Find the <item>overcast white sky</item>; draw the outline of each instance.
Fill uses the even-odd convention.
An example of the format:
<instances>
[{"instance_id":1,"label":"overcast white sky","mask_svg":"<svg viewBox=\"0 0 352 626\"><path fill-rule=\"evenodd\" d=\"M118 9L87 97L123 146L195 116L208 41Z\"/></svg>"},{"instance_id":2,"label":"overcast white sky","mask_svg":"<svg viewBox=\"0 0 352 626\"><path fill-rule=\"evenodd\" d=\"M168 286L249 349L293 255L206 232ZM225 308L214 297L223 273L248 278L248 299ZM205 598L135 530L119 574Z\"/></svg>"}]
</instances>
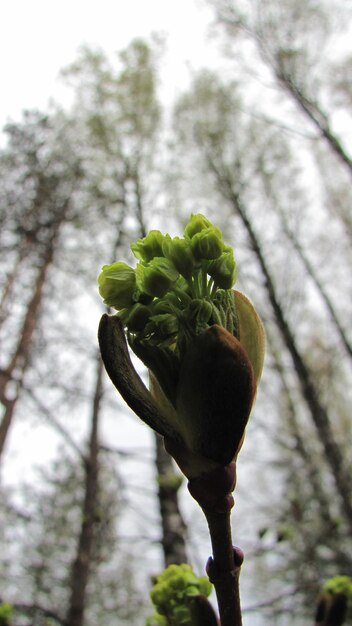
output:
<instances>
[{"instance_id":1,"label":"overcast white sky","mask_svg":"<svg viewBox=\"0 0 352 626\"><path fill-rule=\"evenodd\" d=\"M58 77L59 70L73 61L80 45L85 44L102 47L109 53L123 49L136 36L148 37L152 32L161 32L167 35L167 52L163 64L163 79L176 87L187 76L187 64L196 67L205 64L212 65L217 55L215 42L210 43L207 39L208 26L212 18L212 12L203 0L2 0L0 14L0 126L10 119L17 120L23 109L36 107L45 108L51 96L61 100L66 96Z\"/></svg>"}]
</instances>

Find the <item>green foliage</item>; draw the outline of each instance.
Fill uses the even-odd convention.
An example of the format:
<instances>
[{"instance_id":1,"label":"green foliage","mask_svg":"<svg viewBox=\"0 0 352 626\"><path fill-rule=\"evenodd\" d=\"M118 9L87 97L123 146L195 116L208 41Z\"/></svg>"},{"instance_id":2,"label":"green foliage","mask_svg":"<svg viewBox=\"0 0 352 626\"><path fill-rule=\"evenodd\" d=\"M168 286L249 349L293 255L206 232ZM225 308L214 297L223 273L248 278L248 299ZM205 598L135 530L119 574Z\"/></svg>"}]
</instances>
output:
<instances>
[{"instance_id":1,"label":"green foliage","mask_svg":"<svg viewBox=\"0 0 352 626\"><path fill-rule=\"evenodd\" d=\"M208 597L212 591L212 586L207 577L197 577L190 566L186 564L180 565L171 565L156 577L155 583L150 594L151 598L156 610L155 614L147 619L146 626L192 626L192 600L195 596L202 595Z\"/></svg>"},{"instance_id":2,"label":"green foliage","mask_svg":"<svg viewBox=\"0 0 352 626\"><path fill-rule=\"evenodd\" d=\"M1 603L0 606L0 626L10 626L12 617L12 606L8 603Z\"/></svg>"}]
</instances>

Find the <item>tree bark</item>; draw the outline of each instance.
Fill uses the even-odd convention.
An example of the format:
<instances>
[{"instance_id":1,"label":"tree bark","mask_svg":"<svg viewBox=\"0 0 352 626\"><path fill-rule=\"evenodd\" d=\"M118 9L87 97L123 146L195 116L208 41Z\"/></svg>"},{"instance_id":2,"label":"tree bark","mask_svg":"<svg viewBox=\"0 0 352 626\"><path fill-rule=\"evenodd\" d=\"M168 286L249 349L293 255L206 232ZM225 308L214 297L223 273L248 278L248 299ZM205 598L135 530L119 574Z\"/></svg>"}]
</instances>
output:
<instances>
[{"instance_id":1,"label":"tree bark","mask_svg":"<svg viewBox=\"0 0 352 626\"><path fill-rule=\"evenodd\" d=\"M29 363L35 329L38 322L43 296L44 288L49 268L53 261L56 244L62 222L61 219L54 222L51 234L45 248L40 266L33 289L32 297L28 304L16 348L8 364L0 373L0 402L4 405L5 409L0 425L0 460L2 455L12 421L16 404L20 396L23 379ZM64 218L68 205L68 202L63 209L62 218Z\"/></svg>"},{"instance_id":2,"label":"tree bark","mask_svg":"<svg viewBox=\"0 0 352 626\"><path fill-rule=\"evenodd\" d=\"M98 428L101 404L103 366L99 356L97 362L97 371L91 418L91 429L88 454L85 464L85 490L82 508L82 520L76 556L72 566L70 598L66 621L67 626L83 626L88 582L90 573L95 541L95 529L97 518L97 513L99 465L98 455L99 447L99 441Z\"/></svg>"},{"instance_id":3,"label":"tree bark","mask_svg":"<svg viewBox=\"0 0 352 626\"><path fill-rule=\"evenodd\" d=\"M166 451L161 437L155 433L156 456L155 460L158 477L158 497L161 520L162 534L161 543L164 557L165 567L171 564L178 564L187 563L186 540L186 536L187 528L179 507L178 496L178 490L181 484L179 477L175 472L172 459Z\"/></svg>"}]
</instances>

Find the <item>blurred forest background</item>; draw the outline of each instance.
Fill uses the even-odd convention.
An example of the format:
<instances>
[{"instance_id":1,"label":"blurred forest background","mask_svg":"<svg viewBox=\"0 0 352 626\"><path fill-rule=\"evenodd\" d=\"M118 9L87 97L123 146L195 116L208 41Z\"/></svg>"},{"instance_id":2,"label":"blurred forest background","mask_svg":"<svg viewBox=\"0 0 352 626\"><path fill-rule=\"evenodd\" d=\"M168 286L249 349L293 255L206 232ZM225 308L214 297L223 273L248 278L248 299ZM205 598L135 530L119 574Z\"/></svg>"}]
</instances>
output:
<instances>
[{"instance_id":1,"label":"blurred forest background","mask_svg":"<svg viewBox=\"0 0 352 626\"><path fill-rule=\"evenodd\" d=\"M148 598L151 577L169 563L189 561L200 575L210 550L204 521L158 439L130 413L102 371L95 334L102 309L95 281L102 265L117 260L133 262L128 244L152 228L179 235L191 211L204 213L222 229L225 241L234 246L238 267L238 287L252 299L266 324L267 342L265 371L240 457L233 534L246 556L241 578L245 625L311 625L318 591L329 577L342 574L352 576L351 394L352 360L352 190L352 106L351 4L337 0L208 0L214 12L214 31L228 60L228 72L221 75L208 69L190 73L188 89L169 107L160 102L158 66L163 50L158 39L132 41L114 63L101 50L85 48L63 73L74 94L72 107L28 111L5 128L7 140L0 153L0 289L0 386L1 418L0 601L13 605L12 626L94 626L141 625L152 611ZM16 476L16 466L30 468Z\"/></svg>"}]
</instances>

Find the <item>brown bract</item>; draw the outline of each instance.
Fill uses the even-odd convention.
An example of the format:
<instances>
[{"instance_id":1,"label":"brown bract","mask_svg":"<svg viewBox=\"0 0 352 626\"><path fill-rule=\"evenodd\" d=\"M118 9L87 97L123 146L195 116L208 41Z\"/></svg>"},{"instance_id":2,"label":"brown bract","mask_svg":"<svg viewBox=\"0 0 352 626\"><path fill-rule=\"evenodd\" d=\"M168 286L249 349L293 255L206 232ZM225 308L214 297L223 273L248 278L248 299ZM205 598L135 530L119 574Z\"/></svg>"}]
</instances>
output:
<instances>
[{"instance_id":1,"label":"brown bract","mask_svg":"<svg viewBox=\"0 0 352 626\"><path fill-rule=\"evenodd\" d=\"M246 352L239 341L225 329L217 325L213 325L196 337L186 352L181 364L176 401L176 410L182 424L186 424L184 439L191 449L221 465L226 465L232 461L236 454L244 433L256 392L256 384L252 367Z\"/></svg>"}]
</instances>

